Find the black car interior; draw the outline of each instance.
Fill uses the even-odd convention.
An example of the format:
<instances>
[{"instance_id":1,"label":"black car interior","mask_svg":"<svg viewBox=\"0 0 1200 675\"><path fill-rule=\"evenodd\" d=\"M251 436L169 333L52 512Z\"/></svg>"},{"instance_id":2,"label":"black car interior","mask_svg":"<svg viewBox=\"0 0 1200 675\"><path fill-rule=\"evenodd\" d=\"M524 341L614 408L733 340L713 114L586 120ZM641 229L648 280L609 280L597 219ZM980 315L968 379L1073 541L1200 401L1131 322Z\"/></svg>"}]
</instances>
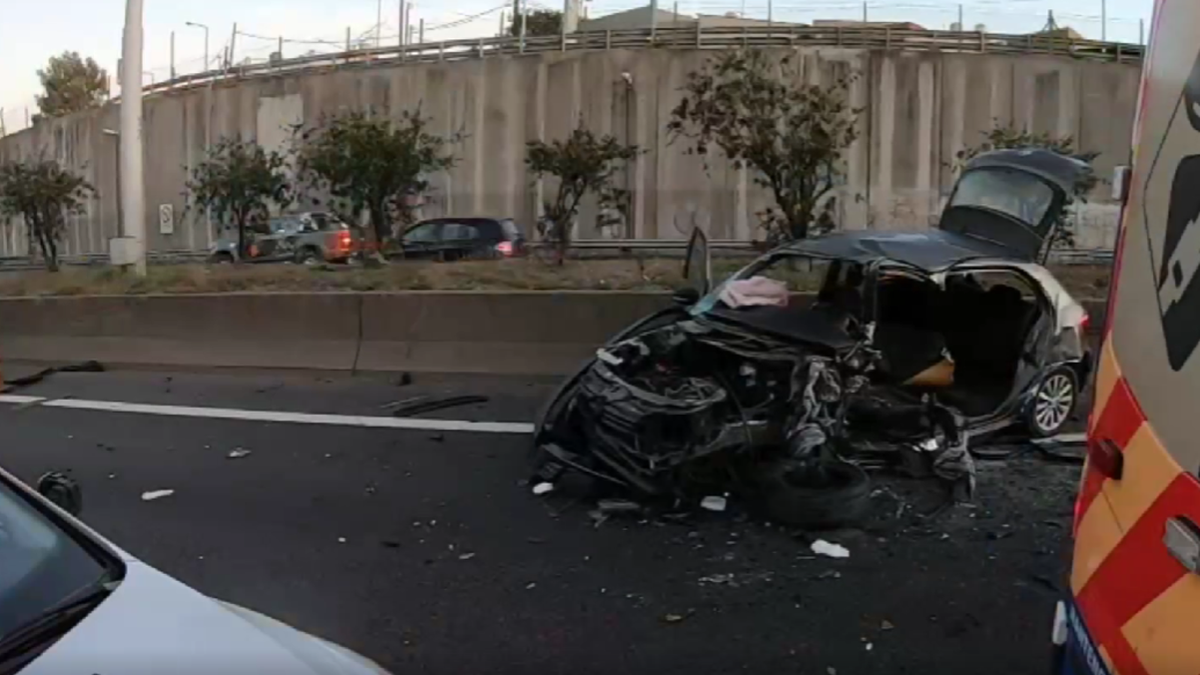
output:
<instances>
[{"instance_id":1,"label":"black car interior","mask_svg":"<svg viewBox=\"0 0 1200 675\"><path fill-rule=\"evenodd\" d=\"M876 345L885 357L883 376L893 383L936 389L939 399L952 404L971 417L992 413L1007 399L1012 389L1025 344L1042 312L1026 282L1013 274L991 274L986 285L974 274L949 274L944 290L930 280L907 276L881 279L876 292ZM941 367L944 373L947 357L952 364L952 377L947 381L912 381L927 369Z\"/></svg>"}]
</instances>

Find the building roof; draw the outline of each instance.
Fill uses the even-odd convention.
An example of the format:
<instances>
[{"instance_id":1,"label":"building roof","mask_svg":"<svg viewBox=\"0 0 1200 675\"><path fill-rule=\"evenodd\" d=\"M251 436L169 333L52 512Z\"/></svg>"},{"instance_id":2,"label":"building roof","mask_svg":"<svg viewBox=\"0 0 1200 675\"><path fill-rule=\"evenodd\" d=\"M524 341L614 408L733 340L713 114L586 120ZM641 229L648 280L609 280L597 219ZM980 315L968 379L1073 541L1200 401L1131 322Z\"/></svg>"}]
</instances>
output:
<instances>
[{"instance_id":1,"label":"building roof","mask_svg":"<svg viewBox=\"0 0 1200 675\"><path fill-rule=\"evenodd\" d=\"M654 11L650 6L645 6L594 18L584 19L579 22L579 30L583 31L600 30L613 30L647 28L651 25L653 17L657 16L655 23L660 26L681 25L694 25L696 21L695 17L681 13L677 14L659 9Z\"/></svg>"}]
</instances>

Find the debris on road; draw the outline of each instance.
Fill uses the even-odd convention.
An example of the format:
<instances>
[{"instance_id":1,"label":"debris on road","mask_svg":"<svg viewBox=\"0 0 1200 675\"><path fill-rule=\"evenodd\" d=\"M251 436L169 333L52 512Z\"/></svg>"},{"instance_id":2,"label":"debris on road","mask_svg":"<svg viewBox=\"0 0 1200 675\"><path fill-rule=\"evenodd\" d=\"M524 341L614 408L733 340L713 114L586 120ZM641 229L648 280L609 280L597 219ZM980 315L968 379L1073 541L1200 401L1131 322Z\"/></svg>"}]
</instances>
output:
<instances>
[{"instance_id":1,"label":"debris on road","mask_svg":"<svg viewBox=\"0 0 1200 675\"><path fill-rule=\"evenodd\" d=\"M246 449L240 448L231 451L226 455L228 459L238 459L246 457L253 453L251 451Z\"/></svg>"},{"instance_id":2,"label":"debris on road","mask_svg":"<svg viewBox=\"0 0 1200 675\"><path fill-rule=\"evenodd\" d=\"M491 399L487 396L473 395L460 395L437 398L427 397L417 397L426 400L416 401L409 404L396 406L392 411L393 416L400 417L410 417L415 415L427 413L460 406L487 402Z\"/></svg>"},{"instance_id":3,"label":"debris on road","mask_svg":"<svg viewBox=\"0 0 1200 675\"><path fill-rule=\"evenodd\" d=\"M893 630L895 626L889 621L885 619L881 623L880 629L884 631L888 631Z\"/></svg>"},{"instance_id":4,"label":"debris on road","mask_svg":"<svg viewBox=\"0 0 1200 675\"><path fill-rule=\"evenodd\" d=\"M465 553L458 555L458 559L462 561L467 561L473 559L477 555L471 551L470 553Z\"/></svg>"},{"instance_id":5,"label":"debris on road","mask_svg":"<svg viewBox=\"0 0 1200 675\"><path fill-rule=\"evenodd\" d=\"M339 542L337 543L346 543L347 541L348 540L344 537L338 537L337 541Z\"/></svg>"},{"instance_id":6,"label":"debris on road","mask_svg":"<svg viewBox=\"0 0 1200 675\"><path fill-rule=\"evenodd\" d=\"M553 491L555 487L553 483L547 482L541 482L534 485L532 492L535 496L539 496L547 494Z\"/></svg>"},{"instance_id":7,"label":"debris on road","mask_svg":"<svg viewBox=\"0 0 1200 675\"><path fill-rule=\"evenodd\" d=\"M723 496L705 496L700 503L700 507L703 509L714 512L724 512L727 507L727 499Z\"/></svg>"},{"instance_id":8,"label":"debris on road","mask_svg":"<svg viewBox=\"0 0 1200 675\"><path fill-rule=\"evenodd\" d=\"M606 516L613 515L637 515L642 513L643 509L642 505L632 500L615 498L600 499L597 503L597 510Z\"/></svg>"},{"instance_id":9,"label":"debris on road","mask_svg":"<svg viewBox=\"0 0 1200 675\"><path fill-rule=\"evenodd\" d=\"M79 363L47 368L28 376L10 379L4 382L4 386L0 389L0 393L10 393L22 388L38 384L50 376L57 373L96 373L105 372L105 367L97 361L90 360Z\"/></svg>"},{"instance_id":10,"label":"debris on road","mask_svg":"<svg viewBox=\"0 0 1200 675\"><path fill-rule=\"evenodd\" d=\"M152 501L171 496L176 492L172 489L161 489L159 490L155 490L144 492L141 496L142 501Z\"/></svg>"},{"instance_id":11,"label":"debris on road","mask_svg":"<svg viewBox=\"0 0 1200 675\"><path fill-rule=\"evenodd\" d=\"M810 548L815 554L832 558L844 559L850 557L850 551L846 548L842 546L822 539L818 539L812 543Z\"/></svg>"},{"instance_id":12,"label":"debris on road","mask_svg":"<svg viewBox=\"0 0 1200 675\"><path fill-rule=\"evenodd\" d=\"M686 618L685 615L670 613L663 616L663 621L670 624L682 622Z\"/></svg>"},{"instance_id":13,"label":"debris on road","mask_svg":"<svg viewBox=\"0 0 1200 675\"><path fill-rule=\"evenodd\" d=\"M536 582L529 582L525 587L526 590L530 590L534 589L537 585Z\"/></svg>"}]
</instances>

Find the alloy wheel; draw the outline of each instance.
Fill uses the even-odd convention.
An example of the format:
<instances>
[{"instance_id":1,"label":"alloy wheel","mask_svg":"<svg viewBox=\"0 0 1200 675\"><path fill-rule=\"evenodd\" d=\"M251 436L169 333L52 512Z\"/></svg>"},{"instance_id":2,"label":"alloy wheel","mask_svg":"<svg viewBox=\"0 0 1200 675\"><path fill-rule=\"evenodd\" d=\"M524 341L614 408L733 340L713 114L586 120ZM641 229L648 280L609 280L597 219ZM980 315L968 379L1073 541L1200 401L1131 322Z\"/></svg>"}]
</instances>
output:
<instances>
[{"instance_id":1,"label":"alloy wheel","mask_svg":"<svg viewBox=\"0 0 1200 675\"><path fill-rule=\"evenodd\" d=\"M1047 434L1056 432L1066 421L1072 410L1075 402L1075 383L1067 373L1057 372L1048 376L1039 388L1036 398L1033 413L1034 421L1040 431Z\"/></svg>"}]
</instances>

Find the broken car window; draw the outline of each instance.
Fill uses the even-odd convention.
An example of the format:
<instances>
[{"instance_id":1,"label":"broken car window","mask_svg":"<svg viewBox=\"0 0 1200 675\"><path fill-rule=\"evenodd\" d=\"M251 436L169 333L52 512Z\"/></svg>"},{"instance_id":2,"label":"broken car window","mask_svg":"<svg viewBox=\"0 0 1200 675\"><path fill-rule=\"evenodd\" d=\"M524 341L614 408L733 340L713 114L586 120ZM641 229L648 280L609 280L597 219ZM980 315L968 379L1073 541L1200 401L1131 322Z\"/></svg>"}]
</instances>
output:
<instances>
[{"instance_id":1,"label":"broken car window","mask_svg":"<svg viewBox=\"0 0 1200 675\"><path fill-rule=\"evenodd\" d=\"M979 169L966 173L959 182L949 206L979 207L1002 213L1034 225L1041 223L1053 203L1054 193L1051 187L1035 176L1005 169Z\"/></svg>"}]
</instances>

